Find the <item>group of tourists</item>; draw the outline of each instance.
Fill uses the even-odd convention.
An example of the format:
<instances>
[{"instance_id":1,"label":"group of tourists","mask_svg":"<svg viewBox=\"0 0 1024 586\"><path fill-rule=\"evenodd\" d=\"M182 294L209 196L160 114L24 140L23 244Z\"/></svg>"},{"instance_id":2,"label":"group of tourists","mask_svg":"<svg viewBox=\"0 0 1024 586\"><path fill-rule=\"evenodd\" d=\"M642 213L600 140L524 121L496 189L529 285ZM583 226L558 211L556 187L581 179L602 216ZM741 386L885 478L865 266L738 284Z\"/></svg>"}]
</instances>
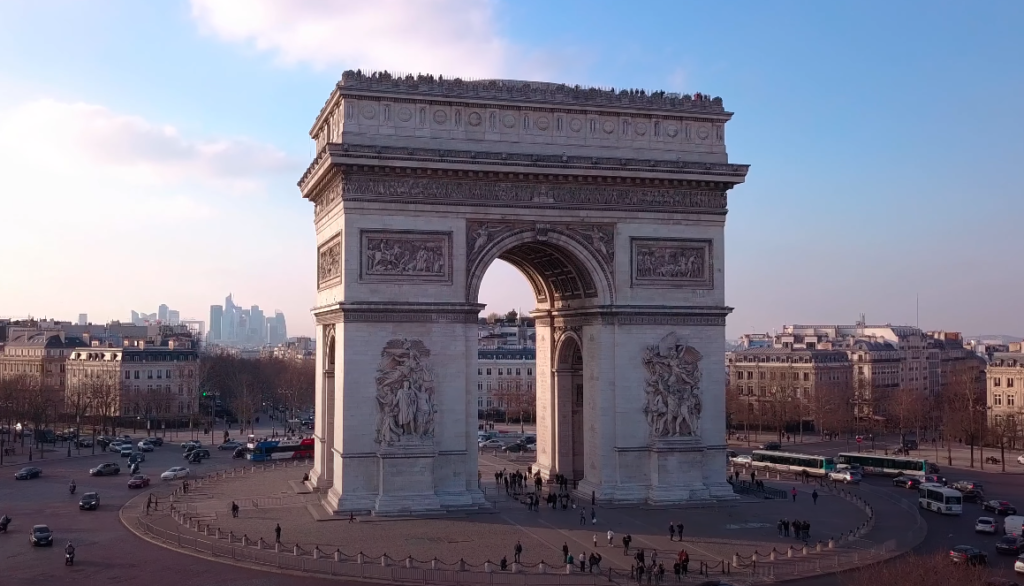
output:
<instances>
[{"instance_id":1,"label":"group of tourists","mask_svg":"<svg viewBox=\"0 0 1024 586\"><path fill-rule=\"evenodd\" d=\"M662 584L665 579L666 570L664 562L658 560L657 550L653 550L648 560L644 550L640 548L635 555L631 570L630 579L636 579L637 584L642 584L646 576L646 584ZM672 570L677 582L681 582L683 577L688 575L689 554L685 550L681 550L672 564ZM624 550L628 550L627 540L623 538Z\"/></svg>"},{"instance_id":2,"label":"group of tourists","mask_svg":"<svg viewBox=\"0 0 1024 586\"><path fill-rule=\"evenodd\" d=\"M805 541L809 539L810 523L806 521L781 519L777 524L778 533L780 537L789 537L792 535L796 539L801 539Z\"/></svg>"},{"instance_id":3,"label":"group of tourists","mask_svg":"<svg viewBox=\"0 0 1024 586\"><path fill-rule=\"evenodd\" d=\"M600 565L603 559L602 555L594 551L588 556L585 552L581 552L577 558L571 554L567 543L563 543L562 550L564 561L568 566L575 566L578 564L580 572L596 572L600 573L601 570Z\"/></svg>"}]
</instances>

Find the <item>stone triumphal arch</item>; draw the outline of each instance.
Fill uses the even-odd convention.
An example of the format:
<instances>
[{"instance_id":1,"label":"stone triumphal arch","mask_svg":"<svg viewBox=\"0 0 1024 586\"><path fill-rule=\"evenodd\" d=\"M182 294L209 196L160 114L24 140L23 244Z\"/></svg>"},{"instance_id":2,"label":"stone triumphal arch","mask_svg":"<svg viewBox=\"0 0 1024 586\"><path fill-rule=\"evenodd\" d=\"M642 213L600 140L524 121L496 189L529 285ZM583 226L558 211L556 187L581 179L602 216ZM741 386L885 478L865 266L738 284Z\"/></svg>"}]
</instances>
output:
<instances>
[{"instance_id":1,"label":"stone triumphal arch","mask_svg":"<svg viewBox=\"0 0 1024 586\"><path fill-rule=\"evenodd\" d=\"M579 481L579 492L603 502L669 503L731 497L724 470L724 323L723 242L728 190L744 180L748 166L729 164L724 141L724 125L731 117L718 97L594 89L508 80L470 81L350 72L344 74L311 128L318 154L298 183L304 197L314 203L317 240L317 337L316 462L310 480L330 510L394 514L485 506L478 482L476 377L478 293L486 269L498 258L513 264L527 277L537 297L537 467L546 477L560 472Z\"/></svg>"}]
</instances>

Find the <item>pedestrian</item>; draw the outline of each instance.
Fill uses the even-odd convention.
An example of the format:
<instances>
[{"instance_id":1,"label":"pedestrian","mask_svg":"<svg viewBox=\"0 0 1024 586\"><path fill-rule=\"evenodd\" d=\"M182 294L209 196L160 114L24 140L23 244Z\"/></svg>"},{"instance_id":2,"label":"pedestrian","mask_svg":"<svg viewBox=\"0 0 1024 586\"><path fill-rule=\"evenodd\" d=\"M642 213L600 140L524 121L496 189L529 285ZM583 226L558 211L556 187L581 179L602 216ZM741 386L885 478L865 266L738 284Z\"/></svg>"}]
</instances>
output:
<instances>
[{"instance_id":1,"label":"pedestrian","mask_svg":"<svg viewBox=\"0 0 1024 586\"><path fill-rule=\"evenodd\" d=\"M664 582L665 568L662 563L659 563L658 566L657 583L660 584Z\"/></svg>"},{"instance_id":2,"label":"pedestrian","mask_svg":"<svg viewBox=\"0 0 1024 586\"><path fill-rule=\"evenodd\" d=\"M797 490L793 486L791 490L792 501L795 503L797 498Z\"/></svg>"},{"instance_id":3,"label":"pedestrian","mask_svg":"<svg viewBox=\"0 0 1024 586\"><path fill-rule=\"evenodd\" d=\"M613 546L613 543L614 533L610 528L607 532L607 537L608 545L609 547Z\"/></svg>"},{"instance_id":4,"label":"pedestrian","mask_svg":"<svg viewBox=\"0 0 1024 586\"><path fill-rule=\"evenodd\" d=\"M682 541L684 527L683 523L677 523L676 526L676 531L678 535L679 541Z\"/></svg>"},{"instance_id":5,"label":"pedestrian","mask_svg":"<svg viewBox=\"0 0 1024 586\"><path fill-rule=\"evenodd\" d=\"M818 495L819 496L815 488L812 492L812 501L815 506L818 499Z\"/></svg>"},{"instance_id":6,"label":"pedestrian","mask_svg":"<svg viewBox=\"0 0 1024 586\"><path fill-rule=\"evenodd\" d=\"M597 537L595 533L593 536L593 546L595 549L596 551L597 545ZM593 555L592 553L591 555Z\"/></svg>"},{"instance_id":7,"label":"pedestrian","mask_svg":"<svg viewBox=\"0 0 1024 586\"><path fill-rule=\"evenodd\" d=\"M514 549L514 563L520 563L520 558L523 548L520 541L518 539Z\"/></svg>"},{"instance_id":8,"label":"pedestrian","mask_svg":"<svg viewBox=\"0 0 1024 586\"><path fill-rule=\"evenodd\" d=\"M636 568L637 582L639 584L641 584L643 580L643 576L645 569L644 564L637 564Z\"/></svg>"},{"instance_id":9,"label":"pedestrian","mask_svg":"<svg viewBox=\"0 0 1024 586\"><path fill-rule=\"evenodd\" d=\"M239 508L238 504L234 501L232 501L231 508L231 513L233 518L238 518Z\"/></svg>"},{"instance_id":10,"label":"pedestrian","mask_svg":"<svg viewBox=\"0 0 1024 586\"><path fill-rule=\"evenodd\" d=\"M669 526L670 541L674 541L675 539L675 526L674 521L670 521Z\"/></svg>"},{"instance_id":11,"label":"pedestrian","mask_svg":"<svg viewBox=\"0 0 1024 586\"><path fill-rule=\"evenodd\" d=\"M591 511L591 519L592 525L596 525L596 508L592 508Z\"/></svg>"},{"instance_id":12,"label":"pedestrian","mask_svg":"<svg viewBox=\"0 0 1024 586\"><path fill-rule=\"evenodd\" d=\"M627 534L623 539L624 547L625 548L625 552L628 556L628 554L632 540L631 534Z\"/></svg>"},{"instance_id":13,"label":"pedestrian","mask_svg":"<svg viewBox=\"0 0 1024 586\"><path fill-rule=\"evenodd\" d=\"M585 573L586 569L586 557L585 552L581 552L581 553L578 558L578 559L580 566L580 571Z\"/></svg>"},{"instance_id":14,"label":"pedestrian","mask_svg":"<svg viewBox=\"0 0 1024 586\"><path fill-rule=\"evenodd\" d=\"M585 508L581 510L580 515L579 525L585 525L586 521Z\"/></svg>"},{"instance_id":15,"label":"pedestrian","mask_svg":"<svg viewBox=\"0 0 1024 586\"><path fill-rule=\"evenodd\" d=\"M756 475L756 471L752 469L750 473L751 482L751 486L755 484Z\"/></svg>"},{"instance_id":16,"label":"pedestrian","mask_svg":"<svg viewBox=\"0 0 1024 586\"><path fill-rule=\"evenodd\" d=\"M673 572L676 578L676 582L681 582L681 564L678 560L673 563Z\"/></svg>"},{"instance_id":17,"label":"pedestrian","mask_svg":"<svg viewBox=\"0 0 1024 586\"><path fill-rule=\"evenodd\" d=\"M684 576L688 575L688 571L689 555L685 550L681 550L678 557L678 560L681 566L681 571Z\"/></svg>"},{"instance_id":18,"label":"pedestrian","mask_svg":"<svg viewBox=\"0 0 1024 586\"><path fill-rule=\"evenodd\" d=\"M574 566L574 557L570 554L568 554L565 561L566 561L566 566L570 568Z\"/></svg>"},{"instance_id":19,"label":"pedestrian","mask_svg":"<svg viewBox=\"0 0 1024 586\"><path fill-rule=\"evenodd\" d=\"M564 542L562 547L563 559L568 560L570 555L569 552L569 548L567 544L567 542Z\"/></svg>"},{"instance_id":20,"label":"pedestrian","mask_svg":"<svg viewBox=\"0 0 1024 586\"><path fill-rule=\"evenodd\" d=\"M803 525L803 536L804 540L808 540L809 538L810 523L804 520Z\"/></svg>"},{"instance_id":21,"label":"pedestrian","mask_svg":"<svg viewBox=\"0 0 1024 586\"><path fill-rule=\"evenodd\" d=\"M350 517L348 523L354 523L355 519L354 518L354 511L350 511Z\"/></svg>"},{"instance_id":22,"label":"pedestrian","mask_svg":"<svg viewBox=\"0 0 1024 586\"><path fill-rule=\"evenodd\" d=\"M275 539L277 543L280 543L281 539L281 528L279 524L277 524L274 531L275 531Z\"/></svg>"},{"instance_id":23,"label":"pedestrian","mask_svg":"<svg viewBox=\"0 0 1024 586\"><path fill-rule=\"evenodd\" d=\"M508 569L507 566L507 557L505 556L504 555L500 561L499 568L501 571L505 571Z\"/></svg>"},{"instance_id":24,"label":"pedestrian","mask_svg":"<svg viewBox=\"0 0 1024 586\"><path fill-rule=\"evenodd\" d=\"M781 537L783 536L783 532L784 522L780 519L777 524L778 535Z\"/></svg>"},{"instance_id":25,"label":"pedestrian","mask_svg":"<svg viewBox=\"0 0 1024 586\"><path fill-rule=\"evenodd\" d=\"M784 519L780 522L782 522L783 530L783 536L785 537L789 537L790 533L790 524L789 520Z\"/></svg>"},{"instance_id":26,"label":"pedestrian","mask_svg":"<svg viewBox=\"0 0 1024 586\"><path fill-rule=\"evenodd\" d=\"M592 571L596 570L599 574L601 570L600 565L603 559L602 555L594 551L593 557L593 561L591 563L591 567Z\"/></svg>"}]
</instances>

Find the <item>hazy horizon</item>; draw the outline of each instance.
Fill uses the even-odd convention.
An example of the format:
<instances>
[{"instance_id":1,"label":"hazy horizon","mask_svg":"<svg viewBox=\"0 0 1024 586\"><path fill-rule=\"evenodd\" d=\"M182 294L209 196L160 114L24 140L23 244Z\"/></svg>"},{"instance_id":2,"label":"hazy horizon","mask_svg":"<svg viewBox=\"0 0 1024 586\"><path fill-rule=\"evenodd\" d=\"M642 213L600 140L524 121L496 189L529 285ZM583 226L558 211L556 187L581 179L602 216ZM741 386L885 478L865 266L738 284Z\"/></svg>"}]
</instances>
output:
<instances>
[{"instance_id":1,"label":"hazy horizon","mask_svg":"<svg viewBox=\"0 0 1024 586\"><path fill-rule=\"evenodd\" d=\"M799 2L709 4L584 2L441 0L430 2L383 0L367 5L275 0L86 3L58 0L0 4L0 208L8 248L0 257L0 316L75 319L82 312L95 324L168 305L185 317L209 321L209 307L231 292L241 305L285 312L290 336L313 333L315 242L312 207L294 185L311 159L310 126L344 69L363 68L655 89L720 96L735 116L726 129L730 161L752 165L746 183L730 192L725 255L726 304L736 308L728 320L727 336L776 330L786 323L852 323L863 313L870 322L914 325L975 334L1024 335L1024 316L1011 310L1024 283L1014 218L1024 217L1024 199L1016 171L1024 157L1023 68L1023 4L1004 0L974 5L910 2L808 6ZM533 309L533 296L526 279L501 261L488 271L479 296L486 313Z\"/></svg>"}]
</instances>

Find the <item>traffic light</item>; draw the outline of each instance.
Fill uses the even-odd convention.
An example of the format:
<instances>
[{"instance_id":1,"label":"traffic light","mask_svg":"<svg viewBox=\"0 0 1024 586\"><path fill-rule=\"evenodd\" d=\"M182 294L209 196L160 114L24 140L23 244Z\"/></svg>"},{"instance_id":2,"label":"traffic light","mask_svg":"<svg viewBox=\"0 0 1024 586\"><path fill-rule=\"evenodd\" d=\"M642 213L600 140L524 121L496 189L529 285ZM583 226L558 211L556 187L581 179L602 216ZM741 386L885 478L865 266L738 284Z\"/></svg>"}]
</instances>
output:
<instances>
[{"instance_id":1,"label":"traffic light","mask_svg":"<svg viewBox=\"0 0 1024 586\"><path fill-rule=\"evenodd\" d=\"M204 391L202 394L203 398L204 397L208 396L208 393Z\"/></svg>"}]
</instances>

